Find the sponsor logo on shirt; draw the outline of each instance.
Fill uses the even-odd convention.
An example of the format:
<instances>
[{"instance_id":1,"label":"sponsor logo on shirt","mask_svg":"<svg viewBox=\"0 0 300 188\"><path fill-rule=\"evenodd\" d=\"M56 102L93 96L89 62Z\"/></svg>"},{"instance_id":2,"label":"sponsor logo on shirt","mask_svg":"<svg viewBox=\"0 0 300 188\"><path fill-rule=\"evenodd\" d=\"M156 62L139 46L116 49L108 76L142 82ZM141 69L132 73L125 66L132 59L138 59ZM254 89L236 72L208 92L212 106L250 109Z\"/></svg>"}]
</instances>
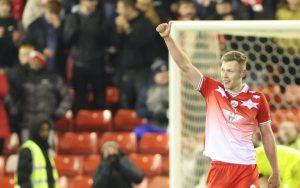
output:
<instances>
[{"instance_id":1,"label":"sponsor logo on shirt","mask_svg":"<svg viewBox=\"0 0 300 188\"><path fill-rule=\"evenodd\" d=\"M233 112L229 111L225 109L223 109L223 113L226 118L231 122L235 122L239 121L244 118L244 117L238 114L236 114Z\"/></svg>"}]
</instances>

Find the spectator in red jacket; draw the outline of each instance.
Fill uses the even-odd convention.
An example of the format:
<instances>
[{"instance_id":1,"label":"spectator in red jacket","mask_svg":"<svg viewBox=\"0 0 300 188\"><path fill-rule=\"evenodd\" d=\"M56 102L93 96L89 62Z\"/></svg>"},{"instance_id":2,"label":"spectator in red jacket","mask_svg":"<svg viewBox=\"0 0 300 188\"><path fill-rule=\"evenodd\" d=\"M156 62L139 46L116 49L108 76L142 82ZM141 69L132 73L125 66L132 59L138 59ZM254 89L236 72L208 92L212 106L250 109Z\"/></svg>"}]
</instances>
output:
<instances>
[{"instance_id":1,"label":"spectator in red jacket","mask_svg":"<svg viewBox=\"0 0 300 188\"><path fill-rule=\"evenodd\" d=\"M8 83L4 71L0 69L0 131L0 155L2 154L3 146L5 138L9 136L10 134L10 132L8 120L5 108L4 107L4 99L5 97L8 93Z\"/></svg>"}]
</instances>

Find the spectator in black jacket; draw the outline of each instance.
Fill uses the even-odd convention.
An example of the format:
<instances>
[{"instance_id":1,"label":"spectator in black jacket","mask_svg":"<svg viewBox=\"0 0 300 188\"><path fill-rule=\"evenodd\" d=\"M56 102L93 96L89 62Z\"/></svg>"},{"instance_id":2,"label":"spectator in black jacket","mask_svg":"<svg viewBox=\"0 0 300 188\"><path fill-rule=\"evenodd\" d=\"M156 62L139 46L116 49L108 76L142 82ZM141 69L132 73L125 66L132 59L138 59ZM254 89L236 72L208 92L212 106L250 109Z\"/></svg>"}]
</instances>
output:
<instances>
[{"instance_id":1,"label":"spectator in black jacket","mask_svg":"<svg viewBox=\"0 0 300 188\"><path fill-rule=\"evenodd\" d=\"M57 0L48 0L43 11L44 13L32 23L29 26L25 33L24 32L23 43L24 43L33 45L36 49L38 51L42 52L47 58L48 63L47 66L47 71L56 73L65 78L66 72L66 56L63 43L62 37L62 33L63 25L60 17L61 7L61 3Z\"/></svg>"},{"instance_id":2,"label":"spectator in black jacket","mask_svg":"<svg viewBox=\"0 0 300 188\"><path fill-rule=\"evenodd\" d=\"M0 0L0 67L10 67L16 63L17 61L16 54L17 56L17 45L19 41L20 37L20 34L17 22L11 15L11 1L9 0Z\"/></svg>"},{"instance_id":3,"label":"spectator in black jacket","mask_svg":"<svg viewBox=\"0 0 300 188\"><path fill-rule=\"evenodd\" d=\"M246 9L242 4L237 4L239 5L238 8L235 8L232 0L220 0L215 3L215 13L207 17L208 20L245 20L249 19L248 11Z\"/></svg>"},{"instance_id":4,"label":"spectator in black jacket","mask_svg":"<svg viewBox=\"0 0 300 188\"><path fill-rule=\"evenodd\" d=\"M18 110L16 113L20 120L18 124L19 128L21 131L21 138L23 142L27 140L29 136L29 132L28 129L34 120L37 114L41 114L48 117L54 120L66 116L70 116L71 100L67 88L62 78L54 73L50 73L45 70L46 63L45 57L40 53L36 51L32 51L30 55L29 65L29 69L21 84L19 89L20 93L20 98L15 98L14 101L15 106L14 109Z\"/></svg>"},{"instance_id":5,"label":"spectator in black jacket","mask_svg":"<svg viewBox=\"0 0 300 188\"><path fill-rule=\"evenodd\" d=\"M88 108L87 94L88 92L88 86L91 85L94 96L93 107L97 109L105 107L105 89L107 84L105 66L105 48L107 47L109 39L109 27L107 21L106 23L104 12L99 8L97 0L80 0L79 9L67 16L64 28L64 42L71 47L71 54L74 63L73 72L73 81L75 93L75 98L74 109L75 113L81 109Z\"/></svg>"},{"instance_id":6,"label":"spectator in black jacket","mask_svg":"<svg viewBox=\"0 0 300 188\"><path fill-rule=\"evenodd\" d=\"M145 85L149 77L150 67L156 55L155 31L154 27L151 23L135 6L134 0L119 0L117 4L117 11L119 15L115 20L116 29L117 31L114 40L116 46L118 50L118 55L116 81L115 79L116 84L120 90L120 106L123 108L129 108L133 109L135 105L139 90Z\"/></svg>"},{"instance_id":7,"label":"spectator in black jacket","mask_svg":"<svg viewBox=\"0 0 300 188\"><path fill-rule=\"evenodd\" d=\"M9 94L6 98L5 101L9 117L10 125L12 131L17 133L20 134L20 130L19 130L17 125L18 121L21 121L17 118L19 118L17 114L18 109L17 109L19 105L16 104L22 96L22 88L21 90L22 83L26 76L28 72L29 68L30 52L34 51L34 47L31 45L26 44L22 44L19 48L18 60L19 60L17 64L10 68L6 68L6 74L8 79L9 85Z\"/></svg>"},{"instance_id":8,"label":"spectator in black jacket","mask_svg":"<svg viewBox=\"0 0 300 188\"><path fill-rule=\"evenodd\" d=\"M135 166L132 162L128 160L126 156L122 154L119 150L119 146L116 142L110 141L103 144L101 151L103 155L103 159L94 174L93 181L93 188L133 188L132 184L135 183L137 184L143 181L144 176L143 172Z\"/></svg>"}]
</instances>

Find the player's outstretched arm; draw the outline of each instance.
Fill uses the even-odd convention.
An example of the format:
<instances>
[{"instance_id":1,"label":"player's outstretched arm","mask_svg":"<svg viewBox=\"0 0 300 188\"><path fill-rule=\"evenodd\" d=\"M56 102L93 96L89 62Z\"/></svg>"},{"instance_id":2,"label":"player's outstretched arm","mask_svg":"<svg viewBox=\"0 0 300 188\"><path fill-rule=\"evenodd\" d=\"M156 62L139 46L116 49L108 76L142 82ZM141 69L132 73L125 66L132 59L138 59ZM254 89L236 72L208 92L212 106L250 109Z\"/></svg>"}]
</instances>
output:
<instances>
[{"instance_id":1,"label":"player's outstretched arm","mask_svg":"<svg viewBox=\"0 0 300 188\"><path fill-rule=\"evenodd\" d=\"M170 23L163 23L157 26L156 30L164 40L171 55L178 66L185 75L191 80L194 87L197 88L200 78L202 74L201 73L197 68L193 66L190 60L187 56L175 43L170 34L172 22L168 22Z\"/></svg>"},{"instance_id":2,"label":"player's outstretched arm","mask_svg":"<svg viewBox=\"0 0 300 188\"><path fill-rule=\"evenodd\" d=\"M280 177L278 163L277 157L276 146L274 136L270 124L262 126L261 125L260 129L262 137L262 140L265 152L267 157L269 161L273 172L268 181L268 188L278 188L280 185Z\"/></svg>"}]
</instances>

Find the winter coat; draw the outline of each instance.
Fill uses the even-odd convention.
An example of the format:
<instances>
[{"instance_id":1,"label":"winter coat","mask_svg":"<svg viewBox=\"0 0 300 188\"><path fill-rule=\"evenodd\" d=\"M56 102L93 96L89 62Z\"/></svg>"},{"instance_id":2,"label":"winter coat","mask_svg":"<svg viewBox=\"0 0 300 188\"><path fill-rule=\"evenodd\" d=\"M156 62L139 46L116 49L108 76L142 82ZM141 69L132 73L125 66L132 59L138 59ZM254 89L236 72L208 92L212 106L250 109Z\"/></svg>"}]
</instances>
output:
<instances>
[{"instance_id":1,"label":"winter coat","mask_svg":"<svg viewBox=\"0 0 300 188\"><path fill-rule=\"evenodd\" d=\"M126 156L120 153L119 153L114 160L108 157L103 159L98 167L95 172L93 178L93 188L132 188L132 183L137 183L135 184L141 183L144 177L144 173L139 169L130 161L128 160Z\"/></svg>"},{"instance_id":2,"label":"winter coat","mask_svg":"<svg viewBox=\"0 0 300 188\"><path fill-rule=\"evenodd\" d=\"M61 77L53 73L49 73L44 70L34 71L30 70L21 85L21 88L17 90L21 92L21 98L15 103L19 105L16 109L20 110L17 113L21 120L21 128L27 128L31 125L37 114L41 114L46 116L52 119L56 119L60 118L64 116L67 110L71 109L71 99L66 85Z\"/></svg>"}]
</instances>

